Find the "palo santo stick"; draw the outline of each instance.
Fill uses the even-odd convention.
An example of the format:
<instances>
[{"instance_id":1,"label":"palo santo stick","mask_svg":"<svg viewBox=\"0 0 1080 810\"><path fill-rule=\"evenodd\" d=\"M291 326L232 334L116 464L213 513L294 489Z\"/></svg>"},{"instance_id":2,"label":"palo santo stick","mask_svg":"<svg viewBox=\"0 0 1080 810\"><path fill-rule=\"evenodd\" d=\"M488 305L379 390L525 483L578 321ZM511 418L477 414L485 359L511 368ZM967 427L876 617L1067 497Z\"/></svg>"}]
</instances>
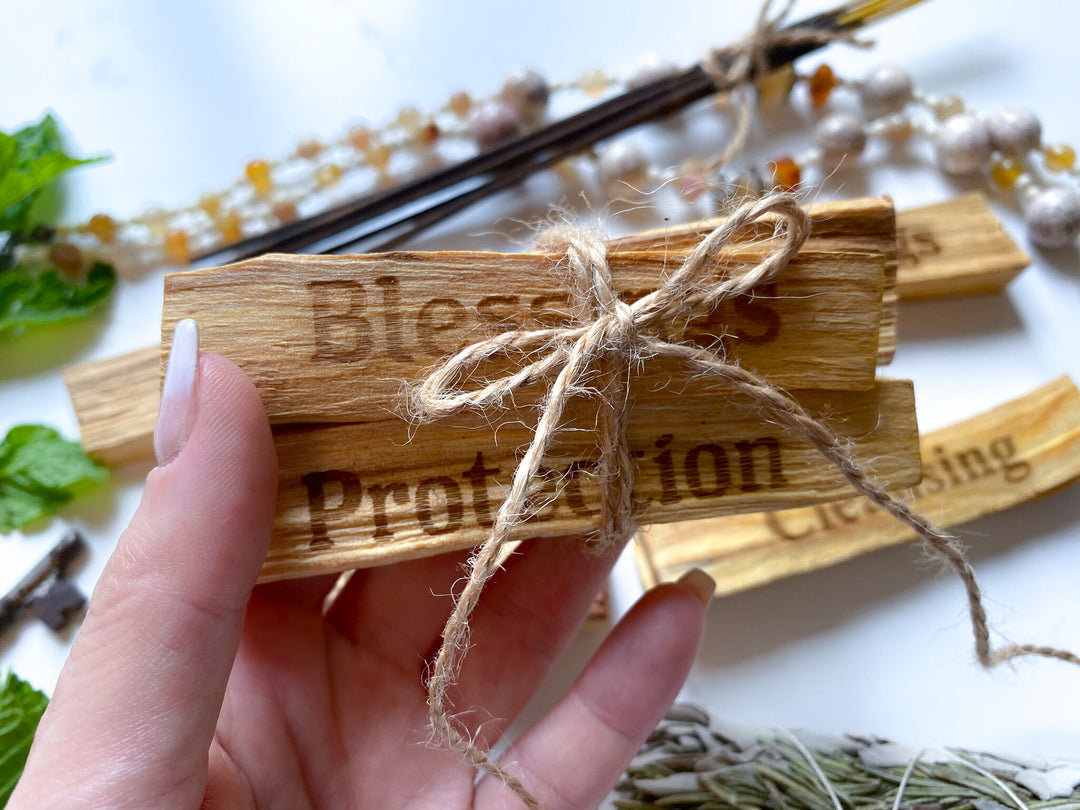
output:
<instances>
[{"instance_id":1,"label":"palo santo stick","mask_svg":"<svg viewBox=\"0 0 1080 810\"><path fill-rule=\"evenodd\" d=\"M531 438L531 428L518 420L495 426L477 416L412 428L401 420L354 424L279 428L276 437L280 479L274 534L261 578L268 580L376 565L469 547L483 540L505 492L520 450ZM839 473L803 438L761 419L760 409L711 391L699 381L689 381L682 393L652 390L646 383L633 386L636 405L627 433L638 462L634 494L643 520L659 522L828 500L848 490ZM877 472L896 485L911 485L920 477L913 393L908 381L882 381L869 392L807 392L799 397L813 414L826 410L831 428L852 439L857 457L878 459ZM575 399L567 413L570 428L562 432L545 462L551 474L534 498L539 512L521 527L521 535L551 535L587 531L595 524L599 487L592 474L595 457L595 403Z\"/></svg>"},{"instance_id":2,"label":"palo santo stick","mask_svg":"<svg viewBox=\"0 0 1080 810\"><path fill-rule=\"evenodd\" d=\"M901 300L998 292L1031 261L1005 232L982 193L973 191L942 202L896 212L897 263L895 267L895 292ZM720 219L649 231L617 240L613 244L617 249L636 250L656 249L665 245L674 250L681 250L694 243L718 224ZM833 203L808 207L818 236L823 240L832 239L832 247L841 250L856 249L856 244L865 244L863 236L853 230L847 220L832 221ZM889 266L887 262L883 320L883 329L887 328L889 317ZM868 218L874 213L870 201L858 200L849 204L865 206ZM874 231L869 218L862 226L869 233ZM888 340L883 337L883 350L887 350Z\"/></svg>"},{"instance_id":3,"label":"palo santo stick","mask_svg":"<svg viewBox=\"0 0 1080 810\"><path fill-rule=\"evenodd\" d=\"M1031 262L1005 231L980 192L971 192L948 201L907 211L898 223L897 234L899 250L898 291L903 300L998 292Z\"/></svg>"},{"instance_id":4,"label":"palo santo stick","mask_svg":"<svg viewBox=\"0 0 1080 810\"><path fill-rule=\"evenodd\" d=\"M158 345L112 358L68 367L64 372L64 378L79 421L83 446L86 451L112 467L153 458L153 434L160 398L160 350Z\"/></svg>"},{"instance_id":5,"label":"palo santo stick","mask_svg":"<svg viewBox=\"0 0 1080 810\"><path fill-rule=\"evenodd\" d=\"M863 198L854 200L827 202L806 207L811 220L811 239L815 250L876 253L884 256L882 302L878 355L878 364L890 363L896 348L898 244L899 216L888 198ZM681 251L692 249L704 236L723 223L724 217L650 231L614 240L609 244L611 250L628 251L656 250ZM733 248L757 252L770 247L771 219L765 217L735 236Z\"/></svg>"},{"instance_id":6,"label":"palo santo stick","mask_svg":"<svg viewBox=\"0 0 1080 810\"><path fill-rule=\"evenodd\" d=\"M914 491L914 507L943 527L953 526L1024 503L1080 479L1080 391L1064 376L1016 400L922 437L924 480ZM646 585L674 580L691 567L703 567L717 582L717 594L728 594L837 563L866 552L912 539L910 529L872 507L865 499L853 499L822 505L763 514L744 514L695 522L653 526L638 534L638 561Z\"/></svg>"},{"instance_id":7,"label":"palo santo stick","mask_svg":"<svg viewBox=\"0 0 1080 810\"><path fill-rule=\"evenodd\" d=\"M251 377L274 424L383 420L400 402L403 382L421 380L442 357L497 331L521 327L560 326L569 322L569 296L551 270L558 258L539 254L399 253L365 256L267 256L229 267L167 275L162 333L169 337L179 319L197 317L202 347L227 355ZM691 323L684 339L725 346L731 358L780 387L796 389L868 390L875 382L884 263L881 255L801 251L778 278L749 295L723 302L711 315ZM609 263L617 290L633 301L657 287L668 265L679 260L659 251L610 254ZM671 370L653 361L641 371L646 381L663 386ZM716 274L758 264L759 257L727 256Z\"/></svg>"}]
</instances>

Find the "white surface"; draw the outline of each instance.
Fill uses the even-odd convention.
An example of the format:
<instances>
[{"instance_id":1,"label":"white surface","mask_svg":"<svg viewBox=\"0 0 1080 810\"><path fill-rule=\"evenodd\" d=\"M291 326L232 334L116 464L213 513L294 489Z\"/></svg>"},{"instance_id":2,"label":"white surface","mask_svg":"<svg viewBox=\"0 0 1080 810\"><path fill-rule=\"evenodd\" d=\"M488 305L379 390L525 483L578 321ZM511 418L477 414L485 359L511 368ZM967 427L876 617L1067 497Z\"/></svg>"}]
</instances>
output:
<instances>
[{"instance_id":1,"label":"white surface","mask_svg":"<svg viewBox=\"0 0 1080 810\"><path fill-rule=\"evenodd\" d=\"M98 209L129 216L154 203L182 204L230 182L250 157L284 155L302 136L334 136L352 121L386 122L406 103L431 110L457 89L490 94L515 67L534 67L557 81L574 78L592 66L623 76L650 50L688 65L711 46L736 39L752 21L755 2L504 3L397 0L391 3L139 2L52 2L8 4L1 61L0 127L12 128L52 108L61 116L77 152L114 154L108 166L80 172L68 185L67 219L84 218ZM1080 757L1080 670L1052 662L1023 662L987 674L975 664L961 585L921 564L918 550L902 547L715 603L706 642L685 690L689 697L734 720L805 727L824 732L863 731L921 745L956 744L978 749ZM1000 297L902 305L899 352L888 374L914 378L922 427L933 428L997 404L1065 372L1080 380L1080 284L1075 253L1048 254L1032 249L1034 265ZM833 49L823 58L842 75L857 76L881 61L906 66L927 93L959 93L976 110L1023 103L1042 116L1046 140L1080 142L1080 105L1075 104L1080 3L934 0L874 29L879 46L869 53ZM965 527L996 630L1009 639L1080 648L1080 508L1076 489ZM0 431L24 421L47 422L74 436L78 430L60 377L62 365L139 348L158 340L161 273L122 283L108 312L90 323L0 346ZM70 508L39 532L0 539L0 588L11 585L69 524L85 528L92 549L77 578L88 591L138 500L143 468L120 472L105 493ZM969 185L942 178L917 149L909 160L866 155L860 171L840 174L824 196L888 193L902 206L939 200ZM501 248L511 221L545 213L553 183L541 180L488 204L466 221L445 226L418 244ZM0 641L0 668L10 667L50 691L70 642L29 621ZM765 118L756 157L764 159L808 142L808 130L788 114ZM696 120L685 126L654 127L638 136L660 154L675 153L683 136L703 142L720 130ZM550 701L598 642L599 634L584 633L537 704ZM615 603L623 609L640 588L626 559L616 575ZM1015 238L1026 244L1014 204L1004 195L996 208ZM822 2L803 2L798 15L825 8Z\"/></svg>"}]
</instances>

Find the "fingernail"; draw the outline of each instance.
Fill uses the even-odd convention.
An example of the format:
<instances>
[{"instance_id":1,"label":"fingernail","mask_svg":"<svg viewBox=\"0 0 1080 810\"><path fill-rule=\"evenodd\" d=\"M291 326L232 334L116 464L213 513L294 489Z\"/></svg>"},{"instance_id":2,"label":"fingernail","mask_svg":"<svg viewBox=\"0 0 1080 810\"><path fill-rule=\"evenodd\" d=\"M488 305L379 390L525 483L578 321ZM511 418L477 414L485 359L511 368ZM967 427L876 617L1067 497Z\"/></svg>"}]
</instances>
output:
<instances>
[{"instance_id":1,"label":"fingernail","mask_svg":"<svg viewBox=\"0 0 1080 810\"><path fill-rule=\"evenodd\" d=\"M716 584L712 577L700 568L692 568L679 577L678 583L691 589L704 605L708 607L714 596Z\"/></svg>"},{"instance_id":2,"label":"fingernail","mask_svg":"<svg viewBox=\"0 0 1080 810\"><path fill-rule=\"evenodd\" d=\"M181 451L189 436L194 423L199 342L197 323L192 319L186 319L177 323L174 331L162 389L160 406L154 434L154 448L158 464L162 466L168 463Z\"/></svg>"}]
</instances>

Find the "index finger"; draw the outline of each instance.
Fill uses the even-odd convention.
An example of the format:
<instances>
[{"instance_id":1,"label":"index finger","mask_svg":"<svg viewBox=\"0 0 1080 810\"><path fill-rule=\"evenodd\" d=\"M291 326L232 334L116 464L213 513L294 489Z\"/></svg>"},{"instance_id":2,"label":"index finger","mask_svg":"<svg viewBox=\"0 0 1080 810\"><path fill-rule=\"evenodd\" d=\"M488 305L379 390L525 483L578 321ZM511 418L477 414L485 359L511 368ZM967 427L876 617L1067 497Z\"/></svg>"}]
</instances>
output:
<instances>
[{"instance_id":1,"label":"index finger","mask_svg":"<svg viewBox=\"0 0 1080 810\"><path fill-rule=\"evenodd\" d=\"M168 379L159 421L157 445L177 451L149 475L142 503L103 572L49 708L44 717L12 807L24 796L93 795L111 806L159 806L166 797L199 806L205 784L207 756L240 634L246 606L269 541L276 487L276 461L269 427L257 392L240 370L226 359L207 353L199 357L196 335L193 342L176 341L168 374L190 379L188 410L169 402Z\"/></svg>"}]
</instances>

